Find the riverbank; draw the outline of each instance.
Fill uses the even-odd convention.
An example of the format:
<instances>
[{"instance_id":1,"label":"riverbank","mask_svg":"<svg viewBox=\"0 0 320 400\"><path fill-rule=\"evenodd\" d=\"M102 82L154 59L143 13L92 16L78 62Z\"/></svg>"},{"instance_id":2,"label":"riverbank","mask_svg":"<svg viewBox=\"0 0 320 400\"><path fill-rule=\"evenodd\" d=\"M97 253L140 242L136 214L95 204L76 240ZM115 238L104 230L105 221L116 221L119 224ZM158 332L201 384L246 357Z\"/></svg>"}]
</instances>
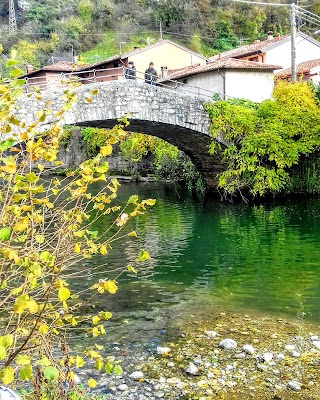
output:
<instances>
[{"instance_id":1,"label":"riverbank","mask_svg":"<svg viewBox=\"0 0 320 400\"><path fill-rule=\"evenodd\" d=\"M201 400L220 399L236 400L240 399L271 400L287 400L295 399L314 400L319 399L320 387L320 343L319 339L320 327L303 321L291 321L281 318L254 316L220 312L216 315L207 316L190 314L188 319L177 319L171 326L167 336L168 341L156 342L153 347L136 344L130 348L118 343L113 344L113 358L120 361L124 371L123 376L105 375L98 376L93 372L95 379L99 381L98 391L104 400L115 399L151 400L162 399L172 400L179 399Z\"/></svg>"}]
</instances>

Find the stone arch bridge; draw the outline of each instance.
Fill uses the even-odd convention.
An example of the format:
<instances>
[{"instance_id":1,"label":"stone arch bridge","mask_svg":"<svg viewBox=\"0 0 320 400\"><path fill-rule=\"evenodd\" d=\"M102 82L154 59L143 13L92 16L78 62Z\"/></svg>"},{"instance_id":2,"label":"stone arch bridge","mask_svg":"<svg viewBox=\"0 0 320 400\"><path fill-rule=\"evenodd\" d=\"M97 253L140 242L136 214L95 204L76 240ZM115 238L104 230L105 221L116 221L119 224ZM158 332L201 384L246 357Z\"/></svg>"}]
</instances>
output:
<instances>
[{"instance_id":1,"label":"stone arch bridge","mask_svg":"<svg viewBox=\"0 0 320 400\"><path fill-rule=\"evenodd\" d=\"M208 147L211 141L209 133L210 120L203 106L203 100L186 93L149 85L133 80L128 81L116 81L105 83L96 83L75 88L77 102L73 108L65 114L63 123L70 125L110 128L116 124L118 119L125 115L129 115L130 126L126 129L159 137L176 146L190 157L195 166L203 176L208 188L213 189L216 183L216 175L223 169L219 157L208 155ZM64 103L63 89L58 89L43 93L41 100L36 100L34 96L26 94L20 98L18 108L18 116L20 120L30 123L34 120L36 112L46 107L46 102L50 102L49 108L54 111L58 111ZM91 92L98 88L98 94L92 96Z\"/></svg>"}]
</instances>

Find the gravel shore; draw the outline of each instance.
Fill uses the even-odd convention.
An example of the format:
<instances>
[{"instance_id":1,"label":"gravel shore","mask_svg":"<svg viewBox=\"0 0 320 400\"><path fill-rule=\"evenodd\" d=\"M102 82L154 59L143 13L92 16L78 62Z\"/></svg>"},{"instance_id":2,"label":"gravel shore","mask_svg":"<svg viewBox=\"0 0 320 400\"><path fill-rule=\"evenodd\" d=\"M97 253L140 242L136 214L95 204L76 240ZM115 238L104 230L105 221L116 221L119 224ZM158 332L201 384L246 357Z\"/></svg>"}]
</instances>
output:
<instances>
[{"instance_id":1,"label":"gravel shore","mask_svg":"<svg viewBox=\"0 0 320 400\"><path fill-rule=\"evenodd\" d=\"M92 370L80 372L86 377L92 376L99 382L95 392L100 394L102 399L148 400L163 399L173 400L178 399L193 399L198 400L221 399L235 400L242 399L263 399L284 400L295 399L316 400L320 399L320 327L301 321L295 322L271 317L240 315L229 313L221 313L208 319L190 315L189 321L177 319L171 328L171 334L167 336L168 341L141 343L136 343L130 346L115 342L108 353L121 363L124 372L122 376L98 374Z\"/></svg>"}]
</instances>

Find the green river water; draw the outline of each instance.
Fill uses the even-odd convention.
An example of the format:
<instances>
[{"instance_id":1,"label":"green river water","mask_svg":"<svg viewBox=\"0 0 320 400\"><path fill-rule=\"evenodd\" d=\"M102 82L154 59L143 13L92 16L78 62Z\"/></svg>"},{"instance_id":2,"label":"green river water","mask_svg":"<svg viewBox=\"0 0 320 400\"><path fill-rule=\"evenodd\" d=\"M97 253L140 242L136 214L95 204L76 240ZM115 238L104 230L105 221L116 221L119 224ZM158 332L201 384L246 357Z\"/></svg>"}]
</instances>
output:
<instances>
[{"instance_id":1,"label":"green river water","mask_svg":"<svg viewBox=\"0 0 320 400\"><path fill-rule=\"evenodd\" d=\"M145 214L134 221L128 229L137 231L139 238L127 238L114 246L106 260L98 257L87 261L81 268L95 268L94 273L102 273L103 277L114 278L113 269L122 267L134 261L139 250L144 247L150 254L151 258L136 275L124 275L119 280L119 290L115 295L101 299L97 307L114 313L109 331L114 340L120 337L148 336L165 329L169 323L177 318L187 319L189 313L210 313L223 310L270 315L308 321L320 324L320 199L312 198L291 199L254 206L241 203L222 202L218 200L201 200L190 197L186 192L178 191L175 186L156 182L145 184L126 183L121 186L118 199L120 203L133 194L138 194L140 198L156 198L158 203ZM94 281L94 274L85 272L75 281L79 289L90 280ZM97 228L104 229L105 220Z\"/></svg>"}]
</instances>

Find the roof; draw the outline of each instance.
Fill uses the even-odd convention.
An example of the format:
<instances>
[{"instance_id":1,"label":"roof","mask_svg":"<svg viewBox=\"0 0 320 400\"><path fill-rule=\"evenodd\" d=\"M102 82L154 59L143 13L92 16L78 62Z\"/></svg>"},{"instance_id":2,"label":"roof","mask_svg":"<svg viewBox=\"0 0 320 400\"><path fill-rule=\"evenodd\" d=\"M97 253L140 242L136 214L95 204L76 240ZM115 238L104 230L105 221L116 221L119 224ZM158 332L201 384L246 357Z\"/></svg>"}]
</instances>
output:
<instances>
[{"instance_id":1,"label":"roof","mask_svg":"<svg viewBox=\"0 0 320 400\"><path fill-rule=\"evenodd\" d=\"M281 69L281 66L272 65L250 61L244 60L240 60L232 58L229 58L226 60L215 62L211 62L201 66L192 66L177 70L174 71L165 78L161 79L162 82L181 78L202 73L214 71L221 69L237 69L248 70L246 69L255 70L272 70Z\"/></svg>"},{"instance_id":2,"label":"roof","mask_svg":"<svg viewBox=\"0 0 320 400\"><path fill-rule=\"evenodd\" d=\"M230 58L230 57L234 58L238 58L260 53L264 53L282 44L287 42L291 39L291 35L286 35L282 37L279 36L273 39L269 40L259 41L255 41L254 43L246 45L227 51L221 53L210 58L210 61L224 60ZM307 40L320 47L320 43L314 39L300 31L297 33L296 37L301 37L306 40Z\"/></svg>"},{"instance_id":3,"label":"roof","mask_svg":"<svg viewBox=\"0 0 320 400\"><path fill-rule=\"evenodd\" d=\"M56 63L48 65L36 70L34 70L19 77L20 78L30 77L42 71L57 72L68 72L77 71L81 70L81 67L77 66L74 63L65 61L60 61Z\"/></svg>"},{"instance_id":4,"label":"roof","mask_svg":"<svg viewBox=\"0 0 320 400\"><path fill-rule=\"evenodd\" d=\"M296 70L297 74L306 74L310 73L311 70L318 67L320 68L320 59L316 59L304 62L303 62L299 64L296 66ZM276 74L279 77L286 77L291 76L291 67L280 71L277 71Z\"/></svg>"},{"instance_id":5,"label":"roof","mask_svg":"<svg viewBox=\"0 0 320 400\"><path fill-rule=\"evenodd\" d=\"M82 72L84 70L89 70L93 68L98 67L107 63L119 60L127 57L124 57L119 55L115 55L107 59L91 64L90 64L86 66L81 68Z\"/></svg>"},{"instance_id":6,"label":"roof","mask_svg":"<svg viewBox=\"0 0 320 400\"><path fill-rule=\"evenodd\" d=\"M82 70L90 68L90 69L93 68L98 67L110 62L120 60L118 61L123 60L127 58L133 57L135 55L148 50L155 48L164 44L170 44L177 47L182 49L190 53L191 54L203 59L203 60L207 61L207 58L197 53L193 52L193 51L178 44L169 40L161 40L157 42L147 46L135 49L129 52L125 53L121 55L116 55L104 60L91 64L85 68L82 68Z\"/></svg>"}]
</instances>

